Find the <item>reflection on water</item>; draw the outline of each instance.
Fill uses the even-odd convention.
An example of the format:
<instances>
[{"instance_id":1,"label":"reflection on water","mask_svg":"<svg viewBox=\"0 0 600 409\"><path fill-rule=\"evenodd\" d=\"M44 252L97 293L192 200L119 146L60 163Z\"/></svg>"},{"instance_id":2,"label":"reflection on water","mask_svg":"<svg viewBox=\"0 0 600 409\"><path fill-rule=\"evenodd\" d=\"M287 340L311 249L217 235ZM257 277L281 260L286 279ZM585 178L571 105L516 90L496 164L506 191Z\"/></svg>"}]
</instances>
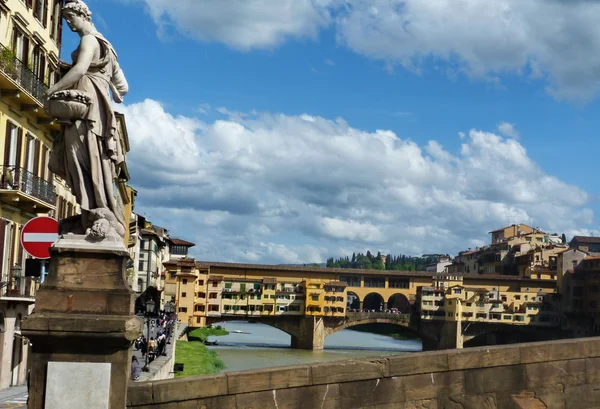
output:
<instances>
[{"instance_id":1,"label":"reflection on water","mask_svg":"<svg viewBox=\"0 0 600 409\"><path fill-rule=\"evenodd\" d=\"M228 336L209 337L209 341L218 340L219 346L207 347L216 351L227 367L225 371L233 371L257 368L303 364L364 357L378 356L420 351L422 342L413 340L395 340L387 336L349 330L342 330L326 338L324 350L318 351L297 350L290 348L290 336L281 331L269 326L262 324L233 321L219 324L230 332Z\"/></svg>"}]
</instances>

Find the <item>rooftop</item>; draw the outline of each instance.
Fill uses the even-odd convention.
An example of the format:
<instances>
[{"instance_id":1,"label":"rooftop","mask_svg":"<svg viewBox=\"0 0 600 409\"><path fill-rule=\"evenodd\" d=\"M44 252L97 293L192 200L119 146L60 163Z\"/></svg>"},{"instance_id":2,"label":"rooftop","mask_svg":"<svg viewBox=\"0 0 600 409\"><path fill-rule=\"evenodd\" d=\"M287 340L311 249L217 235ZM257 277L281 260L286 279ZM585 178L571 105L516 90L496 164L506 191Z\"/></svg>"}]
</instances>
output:
<instances>
[{"instance_id":1,"label":"rooftop","mask_svg":"<svg viewBox=\"0 0 600 409\"><path fill-rule=\"evenodd\" d=\"M596 244L600 244L600 237L586 236L574 236L571 242L575 241L581 243Z\"/></svg>"},{"instance_id":2,"label":"rooftop","mask_svg":"<svg viewBox=\"0 0 600 409\"><path fill-rule=\"evenodd\" d=\"M195 246L195 243L176 238L170 238L169 240L173 245L178 246L192 247Z\"/></svg>"}]
</instances>

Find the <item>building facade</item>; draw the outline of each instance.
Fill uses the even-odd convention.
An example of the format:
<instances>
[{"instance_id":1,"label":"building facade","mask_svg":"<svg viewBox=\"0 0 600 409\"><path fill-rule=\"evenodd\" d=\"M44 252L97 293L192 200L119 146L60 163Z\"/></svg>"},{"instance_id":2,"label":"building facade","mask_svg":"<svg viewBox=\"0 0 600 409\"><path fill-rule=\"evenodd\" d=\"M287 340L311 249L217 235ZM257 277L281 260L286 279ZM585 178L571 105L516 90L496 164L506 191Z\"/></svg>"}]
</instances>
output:
<instances>
[{"instance_id":1,"label":"building facade","mask_svg":"<svg viewBox=\"0 0 600 409\"><path fill-rule=\"evenodd\" d=\"M0 0L0 153L2 160L0 171L0 311L0 388L26 384L27 362L29 342L20 335L20 321L32 311L35 294L43 271L26 271L28 257L20 243L20 234L23 227L29 220L40 215L73 215L78 211L72 197L62 182L54 177L47 166L54 139L60 127L44 113L42 100L45 91L60 78L59 61L61 42L61 0L24 1L20 0Z\"/></svg>"}]
</instances>

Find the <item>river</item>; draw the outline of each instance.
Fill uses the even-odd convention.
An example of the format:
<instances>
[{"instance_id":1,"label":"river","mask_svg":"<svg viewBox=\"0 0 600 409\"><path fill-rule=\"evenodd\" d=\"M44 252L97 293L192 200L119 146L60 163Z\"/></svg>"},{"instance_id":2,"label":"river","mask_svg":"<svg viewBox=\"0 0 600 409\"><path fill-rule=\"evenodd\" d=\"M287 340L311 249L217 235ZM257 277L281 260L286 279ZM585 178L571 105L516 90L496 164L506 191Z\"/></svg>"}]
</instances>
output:
<instances>
[{"instance_id":1,"label":"river","mask_svg":"<svg viewBox=\"0 0 600 409\"><path fill-rule=\"evenodd\" d=\"M263 324L235 321L216 324L225 328L230 334L225 336L209 337L209 341L218 341L219 345L207 347L216 351L218 356L226 365L224 372L271 367L303 364L348 359L360 357L368 357L389 355L421 351L421 342L416 340L396 340L388 336L345 329L333 334L325 339L325 349L320 351L299 350L290 348L290 336L279 330ZM243 333L236 333L232 331L240 331Z\"/></svg>"}]
</instances>

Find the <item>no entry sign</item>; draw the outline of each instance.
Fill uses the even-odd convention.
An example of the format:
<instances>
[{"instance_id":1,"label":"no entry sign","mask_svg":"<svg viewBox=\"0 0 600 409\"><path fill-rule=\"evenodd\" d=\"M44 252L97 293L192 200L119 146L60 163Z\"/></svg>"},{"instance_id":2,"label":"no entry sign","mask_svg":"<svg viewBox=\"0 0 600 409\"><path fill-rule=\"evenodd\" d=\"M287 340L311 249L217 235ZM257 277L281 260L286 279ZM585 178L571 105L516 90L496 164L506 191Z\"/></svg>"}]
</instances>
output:
<instances>
[{"instance_id":1,"label":"no entry sign","mask_svg":"<svg viewBox=\"0 0 600 409\"><path fill-rule=\"evenodd\" d=\"M58 230L58 223L55 219L48 217L36 217L25 224L21 233L21 243L24 249L33 257L41 259L50 259L50 247L59 239Z\"/></svg>"}]
</instances>

